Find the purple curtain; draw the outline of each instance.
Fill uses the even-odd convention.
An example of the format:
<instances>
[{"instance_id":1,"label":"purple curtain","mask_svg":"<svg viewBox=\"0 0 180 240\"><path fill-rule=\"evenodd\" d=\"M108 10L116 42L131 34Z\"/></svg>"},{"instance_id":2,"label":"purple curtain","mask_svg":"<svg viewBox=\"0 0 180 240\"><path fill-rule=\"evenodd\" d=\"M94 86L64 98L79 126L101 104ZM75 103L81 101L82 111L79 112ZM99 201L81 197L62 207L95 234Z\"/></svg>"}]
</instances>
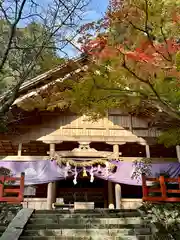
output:
<instances>
[{"instance_id":1,"label":"purple curtain","mask_svg":"<svg viewBox=\"0 0 180 240\"><path fill-rule=\"evenodd\" d=\"M157 176L161 173L167 173L171 177L177 177L180 173L180 163L174 163L144 164L140 163L139 165L131 162L127 162L123 161L119 162L115 161L111 161L118 167L115 173L110 173L108 176L105 168L97 169L99 168L93 168L93 172L94 176L102 179L107 180L114 182L132 185L142 185L141 178L141 173L148 170L148 175ZM51 161L47 160L47 161L42 160L40 161L23 162L7 161L0 161L0 167L2 167L10 169L14 177L20 177L21 172L25 172L25 185L32 185L36 184L47 183L51 181L61 180L65 178L65 167L61 167L57 165L55 161ZM68 176L74 176L74 171L68 173ZM92 169L88 168L87 171L92 173ZM83 169L78 169L78 174L79 172Z\"/></svg>"}]
</instances>

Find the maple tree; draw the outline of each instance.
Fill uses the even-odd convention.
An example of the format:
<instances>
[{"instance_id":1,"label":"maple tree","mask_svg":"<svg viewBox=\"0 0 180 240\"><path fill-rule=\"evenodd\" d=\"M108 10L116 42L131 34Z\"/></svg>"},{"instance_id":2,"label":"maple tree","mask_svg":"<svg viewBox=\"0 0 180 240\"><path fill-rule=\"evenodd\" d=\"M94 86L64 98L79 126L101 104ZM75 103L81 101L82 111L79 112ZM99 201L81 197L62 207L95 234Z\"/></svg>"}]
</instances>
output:
<instances>
[{"instance_id":1,"label":"maple tree","mask_svg":"<svg viewBox=\"0 0 180 240\"><path fill-rule=\"evenodd\" d=\"M161 137L161 141L165 140L167 145L180 144L180 39L180 0L161 0L157 1L153 0L132 0L116 1L114 0L104 19L85 25L81 28L82 36L80 39L83 51L90 56L92 60L88 71L79 83L74 83L73 90L67 92L71 95L72 103L72 108L77 111L89 115L94 118L103 116L109 108L120 108L133 114L144 114L149 113L153 119L153 123L164 123L164 130L168 129L166 133Z\"/></svg>"}]
</instances>

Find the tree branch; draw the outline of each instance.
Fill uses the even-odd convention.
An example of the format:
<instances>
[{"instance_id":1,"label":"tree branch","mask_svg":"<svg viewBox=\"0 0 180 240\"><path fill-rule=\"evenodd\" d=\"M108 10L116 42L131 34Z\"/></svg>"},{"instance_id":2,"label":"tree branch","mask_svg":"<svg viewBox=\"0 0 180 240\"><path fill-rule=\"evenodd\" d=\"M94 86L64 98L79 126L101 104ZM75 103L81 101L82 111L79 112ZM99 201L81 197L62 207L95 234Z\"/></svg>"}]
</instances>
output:
<instances>
[{"instance_id":1,"label":"tree branch","mask_svg":"<svg viewBox=\"0 0 180 240\"><path fill-rule=\"evenodd\" d=\"M145 12L144 10L145 16L145 20L144 27L145 29L140 28L138 27L130 21L128 21L131 26L133 26L133 28L137 30L146 34L149 41L149 42L156 52L163 57L166 61L170 62L172 60L171 56L170 58L167 58L164 54L157 50L157 49L154 45L154 43L153 43L151 34L149 33L148 20L148 0L144 0L145 2Z\"/></svg>"},{"instance_id":2,"label":"tree branch","mask_svg":"<svg viewBox=\"0 0 180 240\"><path fill-rule=\"evenodd\" d=\"M180 120L180 115L179 111L176 110L171 107L167 102L163 101L155 89L153 85L153 84L150 83L149 80L146 80L140 77L127 66L125 59L125 58L124 56L124 61L123 66L130 74L141 82L149 86L150 88L157 98L158 102L159 102L161 107L163 108L165 112L171 113L172 117L177 119Z\"/></svg>"},{"instance_id":3,"label":"tree branch","mask_svg":"<svg viewBox=\"0 0 180 240\"><path fill-rule=\"evenodd\" d=\"M138 94L146 98L148 98L148 96L144 93L139 90L140 91L136 90L128 90L116 87L105 87L97 84L95 77L93 77L93 81L96 88L101 90L110 91L116 91L120 92L124 94L129 94L129 96L134 96L134 93ZM136 96L138 96L137 94Z\"/></svg>"},{"instance_id":4,"label":"tree branch","mask_svg":"<svg viewBox=\"0 0 180 240\"><path fill-rule=\"evenodd\" d=\"M6 20L9 25L11 25L11 23L9 19L8 20L8 16L6 12L6 11L3 6L3 2L1 2L0 5L1 10L3 13Z\"/></svg>"},{"instance_id":5,"label":"tree branch","mask_svg":"<svg viewBox=\"0 0 180 240\"><path fill-rule=\"evenodd\" d=\"M163 27L162 26L160 27L161 33L162 35L165 43L166 49L167 52L170 60L172 61L172 57L169 52L167 40L163 31Z\"/></svg>"},{"instance_id":6,"label":"tree branch","mask_svg":"<svg viewBox=\"0 0 180 240\"><path fill-rule=\"evenodd\" d=\"M67 21L73 14L78 7L81 1L81 0L76 1L76 5L72 4L73 6L65 18L58 27L54 29L55 24L58 12L59 12L59 4L58 6L52 20L51 31L49 35L47 37L45 33L45 38L42 42L42 46L40 46L36 54L33 59L29 64L22 74L21 73L20 79L16 85L6 93L4 97L1 99L0 110L0 116L2 116L8 111L10 106L11 106L18 95L19 89L22 84L28 77L31 72L35 66L37 62L37 60L40 56L43 50L44 50L51 39L58 31L61 28L65 25ZM23 8L22 4L21 7L19 11L18 19L15 20L13 30L9 41L5 56L5 59L3 60L3 64L0 65L2 69L4 64L7 59L8 55L10 49L17 24L21 16ZM46 27L46 18L44 23ZM26 0L22 1L25 3Z\"/></svg>"}]
</instances>

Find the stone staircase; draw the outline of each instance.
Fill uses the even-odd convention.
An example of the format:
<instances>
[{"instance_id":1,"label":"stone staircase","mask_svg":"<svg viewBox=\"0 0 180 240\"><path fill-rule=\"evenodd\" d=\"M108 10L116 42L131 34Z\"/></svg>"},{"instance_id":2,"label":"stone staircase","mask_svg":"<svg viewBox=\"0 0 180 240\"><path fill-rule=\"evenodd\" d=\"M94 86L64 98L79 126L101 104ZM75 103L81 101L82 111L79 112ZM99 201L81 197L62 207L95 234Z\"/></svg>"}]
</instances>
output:
<instances>
[{"instance_id":1,"label":"stone staircase","mask_svg":"<svg viewBox=\"0 0 180 240\"><path fill-rule=\"evenodd\" d=\"M117 240L152 240L151 233L151 229L148 223L144 222L141 217L139 212L135 210L118 210L95 209L91 210L35 210L28 222L19 240L74 240L81 240L79 239L88 240Z\"/></svg>"}]
</instances>

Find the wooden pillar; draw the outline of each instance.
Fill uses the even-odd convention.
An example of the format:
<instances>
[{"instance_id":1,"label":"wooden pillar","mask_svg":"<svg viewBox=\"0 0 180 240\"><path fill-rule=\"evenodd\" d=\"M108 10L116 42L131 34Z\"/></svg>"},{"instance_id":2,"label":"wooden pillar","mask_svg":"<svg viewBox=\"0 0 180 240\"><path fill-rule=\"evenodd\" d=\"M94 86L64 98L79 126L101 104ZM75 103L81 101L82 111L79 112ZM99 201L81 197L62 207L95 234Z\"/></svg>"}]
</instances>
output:
<instances>
[{"instance_id":1,"label":"wooden pillar","mask_svg":"<svg viewBox=\"0 0 180 240\"><path fill-rule=\"evenodd\" d=\"M52 209L53 199L53 182L49 182L47 188L47 209L50 210Z\"/></svg>"},{"instance_id":2,"label":"wooden pillar","mask_svg":"<svg viewBox=\"0 0 180 240\"><path fill-rule=\"evenodd\" d=\"M18 148L18 156L21 156L22 152L22 143L19 143Z\"/></svg>"},{"instance_id":3,"label":"wooden pillar","mask_svg":"<svg viewBox=\"0 0 180 240\"><path fill-rule=\"evenodd\" d=\"M121 207L121 188L120 184L117 184L116 182L115 187L115 197L116 205L116 209L120 209Z\"/></svg>"},{"instance_id":4,"label":"wooden pillar","mask_svg":"<svg viewBox=\"0 0 180 240\"><path fill-rule=\"evenodd\" d=\"M52 143L50 145L50 156L53 157L55 152L55 145L56 144Z\"/></svg>"},{"instance_id":5,"label":"wooden pillar","mask_svg":"<svg viewBox=\"0 0 180 240\"><path fill-rule=\"evenodd\" d=\"M108 208L110 209L114 209L113 193L113 186L112 182L108 181Z\"/></svg>"},{"instance_id":6,"label":"wooden pillar","mask_svg":"<svg viewBox=\"0 0 180 240\"><path fill-rule=\"evenodd\" d=\"M113 147L113 151L115 159L118 159L119 157L119 145L118 144L114 144Z\"/></svg>"},{"instance_id":7,"label":"wooden pillar","mask_svg":"<svg viewBox=\"0 0 180 240\"><path fill-rule=\"evenodd\" d=\"M52 198L52 202L55 203L56 203L56 182L53 182L53 193L51 194L53 194Z\"/></svg>"},{"instance_id":8,"label":"wooden pillar","mask_svg":"<svg viewBox=\"0 0 180 240\"><path fill-rule=\"evenodd\" d=\"M47 192L47 208L48 210L52 209L52 205L55 201L56 197L56 183L54 182L50 182L48 183ZM53 157L55 152L55 145L54 143L50 143L50 157Z\"/></svg>"},{"instance_id":9,"label":"wooden pillar","mask_svg":"<svg viewBox=\"0 0 180 240\"><path fill-rule=\"evenodd\" d=\"M146 153L146 157L149 158L150 158L150 149L149 145L145 145Z\"/></svg>"},{"instance_id":10,"label":"wooden pillar","mask_svg":"<svg viewBox=\"0 0 180 240\"><path fill-rule=\"evenodd\" d=\"M129 115L129 124L130 122L129 127L130 131L133 132L133 122L132 115Z\"/></svg>"},{"instance_id":11,"label":"wooden pillar","mask_svg":"<svg viewBox=\"0 0 180 240\"><path fill-rule=\"evenodd\" d=\"M179 162L180 162L180 145L177 145L176 148L177 157Z\"/></svg>"}]
</instances>

